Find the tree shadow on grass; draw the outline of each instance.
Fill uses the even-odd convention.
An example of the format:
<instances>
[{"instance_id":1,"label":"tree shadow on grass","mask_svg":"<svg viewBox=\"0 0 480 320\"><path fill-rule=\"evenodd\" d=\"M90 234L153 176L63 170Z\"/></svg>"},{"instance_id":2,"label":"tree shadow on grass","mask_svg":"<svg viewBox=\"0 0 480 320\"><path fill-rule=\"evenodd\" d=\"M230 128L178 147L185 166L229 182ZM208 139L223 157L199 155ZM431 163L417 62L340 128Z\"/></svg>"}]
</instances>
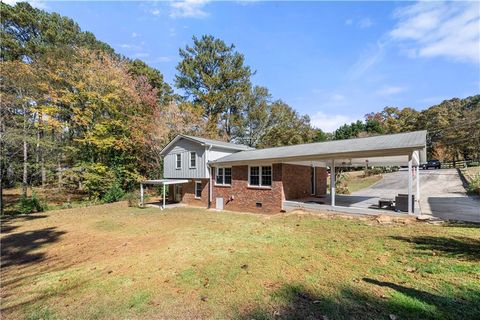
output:
<instances>
[{"instance_id":1,"label":"tree shadow on grass","mask_svg":"<svg viewBox=\"0 0 480 320\"><path fill-rule=\"evenodd\" d=\"M464 237L441 237L427 236L411 237L393 236L392 238L396 240L403 241L415 244L417 249L422 250L431 250L442 253L446 255L469 260L480 260L480 240Z\"/></svg>"},{"instance_id":2,"label":"tree shadow on grass","mask_svg":"<svg viewBox=\"0 0 480 320\"><path fill-rule=\"evenodd\" d=\"M389 288L409 298L414 299L428 305L434 306L438 311L442 318L475 319L480 319L480 290L464 289L462 290L460 295L454 296L444 296L400 285L390 282L386 282L368 278L363 278L363 281L377 286Z\"/></svg>"},{"instance_id":3,"label":"tree shadow on grass","mask_svg":"<svg viewBox=\"0 0 480 320\"><path fill-rule=\"evenodd\" d=\"M66 232L62 231L57 231L55 227L54 227L30 231L28 231L10 234L1 239L1 268L29 264L43 260L45 256L45 253L39 252L33 252L48 244L56 242Z\"/></svg>"},{"instance_id":4,"label":"tree shadow on grass","mask_svg":"<svg viewBox=\"0 0 480 320\"><path fill-rule=\"evenodd\" d=\"M20 226L19 223L26 221L41 219L45 218L48 216L46 215L42 215L36 214L34 215L6 215L1 217L0 222L0 229L2 234L7 233L9 233L16 229Z\"/></svg>"},{"instance_id":5,"label":"tree shadow on grass","mask_svg":"<svg viewBox=\"0 0 480 320\"><path fill-rule=\"evenodd\" d=\"M300 285L285 285L278 290L270 294L271 302L266 306L249 308L245 311L240 313L236 318L241 319L353 319L389 319L391 315L401 319L429 319L448 318L452 319L461 318L478 318L480 314L480 292L468 292L460 298L451 298L433 294L390 283L369 279L364 279L365 283L372 284L372 292L378 292L378 286L387 287L393 291L391 297L372 294L357 287L347 286L340 289L334 296L315 293L306 290ZM395 296L395 292L402 294Z\"/></svg>"},{"instance_id":6,"label":"tree shadow on grass","mask_svg":"<svg viewBox=\"0 0 480 320\"><path fill-rule=\"evenodd\" d=\"M480 228L480 223L468 222L467 222L450 221L442 225L445 227L449 227L462 228Z\"/></svg>"}]
</instances>

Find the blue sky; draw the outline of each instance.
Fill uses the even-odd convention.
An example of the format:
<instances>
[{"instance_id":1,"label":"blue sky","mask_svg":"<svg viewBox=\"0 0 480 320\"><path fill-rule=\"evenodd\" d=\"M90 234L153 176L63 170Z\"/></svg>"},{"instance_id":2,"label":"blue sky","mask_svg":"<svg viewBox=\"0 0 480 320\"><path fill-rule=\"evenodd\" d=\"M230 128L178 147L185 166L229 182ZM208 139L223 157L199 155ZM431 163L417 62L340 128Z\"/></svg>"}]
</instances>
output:
<instances>
[{"instance_id":1,"label":"blue sky","mask_svg":"<svg viewBox=\"0 0 480 320\"><path fill-rule=\"evenodd\" d=\"M118 52L132 58L140 58L163 73L167 81L172 85L179 57L178 49L192 42L192 35L211 34L235 45L237 50L245 55L247 64L255 70L254 84L266 86L275 98L284 100L302 114L309 114L314 125L330 132L341 124L363 118L366 113L381 110L384 106L413 107L419 110L453 97L465 97L480 93L480 6L478 2L430 3L401 2L214 2L201 0L176 2L48 2L36 0L32 5L71 17L85 30L91 31L101 40L108 43Z\"/></svg>"}]
</instances>

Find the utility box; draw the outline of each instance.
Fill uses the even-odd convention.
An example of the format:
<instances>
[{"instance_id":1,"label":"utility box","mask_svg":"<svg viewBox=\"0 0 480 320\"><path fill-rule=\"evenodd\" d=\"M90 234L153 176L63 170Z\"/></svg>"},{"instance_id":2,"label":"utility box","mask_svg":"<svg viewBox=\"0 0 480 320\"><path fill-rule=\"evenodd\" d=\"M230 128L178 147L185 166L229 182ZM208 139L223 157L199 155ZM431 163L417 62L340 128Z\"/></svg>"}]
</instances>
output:
<instances>
[{"instance_id":1,"label":"utility box","mask_svg":"<svg viewBox=\"0 0 480 320\"><path fill-rule=\"evenodd\" d=\"M224 210L224 198L220 197L217 197L216 200L216 210Z\"/></svg>"},{"instance_id":2,"label":"utility box","mask_svg":"<svg viewBox=\"0 0 480 320\"><path fill-rule=\"evenodd\" d=\"M408 212L408 194L399 194L399 195L395 197L395 210L397 211ZM415 200L414 195L412 195L412 208L411 212L414 212Z\"/></svg>"}]
</instances>

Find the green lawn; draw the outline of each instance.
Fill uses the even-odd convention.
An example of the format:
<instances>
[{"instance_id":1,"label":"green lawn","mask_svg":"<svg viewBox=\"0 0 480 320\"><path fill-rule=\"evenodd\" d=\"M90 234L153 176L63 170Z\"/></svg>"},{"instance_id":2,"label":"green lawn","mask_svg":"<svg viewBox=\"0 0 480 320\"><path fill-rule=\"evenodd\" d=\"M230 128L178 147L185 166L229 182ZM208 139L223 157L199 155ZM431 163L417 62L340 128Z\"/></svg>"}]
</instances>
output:
<instances>
[{"instance_id":1,"label":"green lawn","mask_svg":"<svg viewBox=\"0 0 480 320\"><path fill-rule=\"evenodd\" d=\"M383 225L371 220L332 218L303 214L282 214L271 216L208 211L203 209L181 208L162 211L155 209L134 209L117 204L50 212L23 218L2 220L2 319L142 319L146 318L177 319L196 318L235 319L323 319L389 319L391 314L400 319L475 319L480 317L480 230L478 225L453 225L437 226L423 223Z\"/></svg>"},{"instance_id":2,"label":"green lawn","mask_svg":"<svg viewBox=\"0 0 480 320\"><path fill-rule=\"evenodd\" d=\"M382 179L382 174L373 175L365 177L364 175L364 171L352 171L350 172L344 172L344 179L340 186L337 186L337 193L341 194L345 193L343 190L342 186L346 186L348 189L348 193L355 192L366 188L371 186ZM329 181L327 181L327 190L329 189L330 185Z\"/></svg>"},{"instance_id":3,"label":"green lawn","mask_svg":"<svg viewBox=\"0 0 480 320\"><path fill-rule=\"evenodd\" d=\"M381 174L364 177L364 172L362 171L355 171L346 173L347 175L347 185L350 192L355 192L368 187L374 184L382 179L382 175Z\"/></svg>"}]
</instances>

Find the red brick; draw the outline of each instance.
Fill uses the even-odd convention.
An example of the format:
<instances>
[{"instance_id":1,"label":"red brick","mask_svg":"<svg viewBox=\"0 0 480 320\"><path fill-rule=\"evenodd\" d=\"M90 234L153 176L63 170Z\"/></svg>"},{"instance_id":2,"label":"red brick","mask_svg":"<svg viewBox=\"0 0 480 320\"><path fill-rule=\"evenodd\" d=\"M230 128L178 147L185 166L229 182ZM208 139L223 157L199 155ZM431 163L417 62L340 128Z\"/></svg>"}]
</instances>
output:
<instances>
[{"instance_id":1,"label":"red brick","mask_svg":"<svg viewBox=\"0 0 480 320\"><path fill-rule=\"evenodd\" d=\"M212 207L214 208L217 197L224 197L224 209L228 210L253 212L274 213L281 211L283 200L304 198L311 195L311 167L288 164L273 164L273 176L272 187L267 189L255 187L248 187L248 166L232 166L232 182L231 186L219 186L213 185ZM325 194L326 188L326 183L325 168L316 168L316 195ZM262 203L261 208L257 207L256 203Z\"/></svg>"},{"instance_id":2,"label":"red brick","mask_svg":"<svg viewBox=\"0 0 480 320\"><path fill-rule=\"evenodd\" d=\"M209 179L195 179L187 183L181 184L182 188L182 198L181 202L189 205L207 207L208 205L208 199L209 193L208 195L209 185ZM202 193L200 199L195 198L195 181L202 181ZM169 200L173 200L174 194L174 185L170 185L169 190Z\"/></svg>"}]
</instances>

